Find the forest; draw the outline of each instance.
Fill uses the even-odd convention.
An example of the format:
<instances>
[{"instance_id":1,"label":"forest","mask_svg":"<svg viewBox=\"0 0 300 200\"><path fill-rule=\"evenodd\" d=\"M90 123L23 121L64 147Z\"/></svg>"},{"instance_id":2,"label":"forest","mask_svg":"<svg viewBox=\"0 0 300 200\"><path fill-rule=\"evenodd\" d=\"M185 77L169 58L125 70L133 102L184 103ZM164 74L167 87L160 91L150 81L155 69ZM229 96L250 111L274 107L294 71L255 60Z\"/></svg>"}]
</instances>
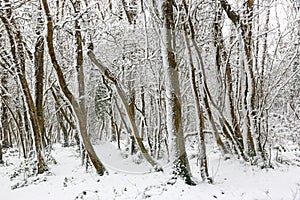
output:
<instances>
[{"instance_id":1,"label":"forest","mask_svg":"<svg viewBox=\"0 0 300 200\"><path fill-rule=\"evenodd\" d=\"M235 176L234 168L256 171L252 178L254 182L259 174L272 171L274 179L279 172L288 168L287 176L293 177L292 195L279 198L276 193L264 192L264 196L241 197L236 193L222 199L300 199L300 4L298 0L96 0L0 0L0 179L0 183L10 186L10 190L0 192L9 195L19 189L45 184L58 173L55 169L60 165L59 158L75 165L69 168L68 162L61 165L68 173L75 167L86 182L91 175L104 185L109 184L112 188L119 183L111 180L126 178L126 172L135 180L134 172L141 174L141 183L151 179L155 185L144 187L142 192L136 192L136 196L124 196L125 189L114 189L110 197L102 198L101 192L91 192L94 196L86 199L175 199L195 199L196 196L183 196L198 188L221 184L217 176ZM187 191L180 198L178 191L161 198L152 194L157 190L162 196L169 186L183 188ZM80 199L73 175L68 177L62 173L64 188L72 183L77 193L65 199ZM215 190L210 198L220 199ZM81 199L88 196L84 188ZM226 167L232 171L227 175Z\"/></svg>"}]
</instances>

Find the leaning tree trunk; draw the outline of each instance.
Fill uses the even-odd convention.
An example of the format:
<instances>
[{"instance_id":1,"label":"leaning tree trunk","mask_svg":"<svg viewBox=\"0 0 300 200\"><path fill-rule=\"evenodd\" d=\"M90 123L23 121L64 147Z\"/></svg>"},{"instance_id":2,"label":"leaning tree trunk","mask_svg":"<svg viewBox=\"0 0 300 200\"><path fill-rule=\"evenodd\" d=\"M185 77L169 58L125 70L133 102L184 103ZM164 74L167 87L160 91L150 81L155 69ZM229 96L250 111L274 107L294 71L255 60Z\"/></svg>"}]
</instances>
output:
<instances>
[{"instance_id":1,"label":"leaning tree trunk","mask_svg":"<svg viewBox=\"0 0 300 200\"><path fill-rule=\"evenodd\" d=\"M247 0L244 6L245 6L243 16L233 10L231 6L227 0L220 0L221 5L228 17L240 32L241 39L240 43L242 51L241 50L243 61L242 65L243 67L244 85L243 89L244 95L242 108L244 113L243 142L244 153L250 158L256 156L256 150L254 140L253 138L257 127L256 122L257 113L255 113L256 108L256 99L255 101L256 90L255 77L253 69L253 40L252 36L253 22L253 12L254 0Z\"/></svg>"},{"instance_id":2,"label":"leaning tree trunk","mask_svg":"<svg viewBox=\"0 0 300 200\"><path fill-rule=\"evenodd\" d=\"M208 169L208 165L206 151L205 139L204 128L204 115L202 107L201 109L199 94L197 87L195 72L195 68L193 62L192 54L186 25L184 25L184 33L185 41L187 52L187 59L189 70L189 77L194 99L195 111L196 125L199 138L199 147L200 173L203 181L204 181L208 180L209 176Z\"/></svg>"},{"instance_id":3,"label":"leaning tree trunk","mask_svg":"<svg viewBox=\"0 0 300 200\"><path fill-rule=\"evenodd\" d=\"M103 174L104 176L105 168L104 166L98 157L90 141L87 133L86 120L86 114L81 113L86 111L82 111L81 106L82 101L78 103L75 99L74 95L72 93L69 89L68 87L61 68L57 60L54 47L54 28L50 11L47 0L42 0L42 2L45 14L47 17L47 39L46 37L50 58L53 66L56 72L58 79L59 84L64 94L69 101L73 108L77 118L82 139L84 145L90 159L98 174L102 176Z\"/></svg>"},{"instance_id":4,"label":"leaning tree trunk","mask_svg":"<svg viewBox=\"0 0 300 200\"><path fill-rule=\"evenodd\" d=\"M172 0L165 0L161 2L161 13L163 20L163 24L161 30L161 47L163 66L164 73L165 77L166 97L166 111L167 129L169 136L169 146L170 158L174 165L173 171L176 176L178 175L185 179L187 184L194 184L191 178L191 173L185 147L185 143L183 134L181 106L181 97L179 81L179 75L177 63L175 57L173 44L175 39L173 36L174 26L175 26L173 18L173 9Z\"/></svg>"},{"instance_id":5,"label":"leaning tree trunk","mask_svg":"<svg viewBox=\"0 0 300 200\"><path fill-rule=\"evenodd\" d=\"M141 137L140 136L136 123L131 110L129 106L129 102L127 101L125 93L120 86L118 81L115 76L111 73L105 65L100 62L102 61L97 60L93 52L93 46L94 45L90 44L88 53L87 53L91 61L97 66L99 70L106 79L112 82L115 87L116 91L119 96L122 103L124 107L132 129L135 140L144 158L153 166L156 171L162 171L162 169L159 165L150 155L144 145Z\"/></svg>"}]
</instances>

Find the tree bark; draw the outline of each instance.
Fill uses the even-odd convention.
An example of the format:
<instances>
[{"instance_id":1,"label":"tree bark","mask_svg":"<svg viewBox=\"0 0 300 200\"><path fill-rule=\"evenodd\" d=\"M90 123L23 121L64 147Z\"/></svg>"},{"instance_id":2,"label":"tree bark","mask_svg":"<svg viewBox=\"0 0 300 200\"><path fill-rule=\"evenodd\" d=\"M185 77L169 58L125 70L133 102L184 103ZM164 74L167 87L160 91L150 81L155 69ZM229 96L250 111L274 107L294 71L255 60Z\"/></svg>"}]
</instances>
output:
<instances>
[{"instance_id":1,"label":"tree bark","mask_svg":"<svg viewBox=\"0 0 300 200\"><path fill-rule=\"evenodd\" d=\"M2 145L4 145L1 147L8 148L10 145L9 146L8 128L8 111L6 106L5 103L8 99L7 92L8 74L6 69L2 70L0 74L1 76L1 90L0 88L1 94L1 126L2 124L1 131L1 137L3 137Z\"/></svg>"},{"instance_id":2,"label":"tree bark","mask_svg":"<svg viewBox=\"0 0 300 200\"><path fill-rule=\"evenodd\" d=\"M161 47L163 66L164 73L165 77L166 97L166 112L167 128L169 140L169 146L170 158L174 165L173 171L176 176L178 175L182 177L188 185L193 185L194 183L191 178L192 177L188 160L186 152L182 125L181 96L179 84L179 75L178 68L174 52L174 46L175 40L173 32L175 28L174 26L173 13L173 5L172 0L165 0L161 2L161 9L160 7L163 23L161 30Z\"/></svg>"},{"instance_id":3,"label":"tree bark","mask_svg":"<svg viewBox=\"0 0 300 200\"><path fill-rule=\"evenodd\" d=\"M194 99L195 110L196 126L199 138L199 148L200 172L203 181L207 181L209 179L208 166L207 158L205 141L204 126L204 114L200 104L200 95L198 91L197 86L195 72L195 68L193 62L192 54L189 39L188 33L187 26L188 25L184 24L184 35L187 54L187 59L189 71L189 77L192 90Z\"/></svg>"},{"instance_id":4,"label":"tree bark","mask_svg":"<svg viewBox=\"0 0 300 200\"><path fill-rule=\"evenodd\" d=\"M54 36L53 38L54 32L54 28L50 11L47 0L42 0L42 4L44 9L45 14L47 18L47 42L50 58L57 75L60 87L62 90L64 94L69 101L73 108L77 118L81 135L82 137L83 143L90 158L97 172L100 176L104 175L105 169L104 165L102 163L95 152L90 140L89 139L87 131L86 122L86 115L85 110L82 110L82 101L78 102L76 101L74 96L69 89L66 83L62 70L57 61L54 46Z\"/></svg>"},{"instance_id":5,"label":"tree bark","mask_svg":"<svg viewBox=\"0 0 300 200\"><path fill-rule=\"evenodd\" d=\"M1 21L3 22L9 37L10 46L14 65L17 75L19 79L24 96L29 110L29 115L33 132L35 145L35 149L37 154L38 164L38 173L41 174L46 170L46 164L43 157L42 153L40 135L37 117L37 113L28 83L26 79L25 72L25 53L24 49L22 36L14 20L14 18L10 18L10 22L4 15L0 15ZM7 16L11 16L11 7L7 11Z\"/></svg>"},{"instance_id":6,"label":"tree bark","mask_svg":"<svg viewBox=\"0 0 300 200\"><path fill-rule=\"evenodd\" d=\"M44 111L43 107L44 79L44 38L43 36L39 36L36 43L35 50L34 58L35 70L35 102L37 113L38 122L40 133L41 139L43 143L44 146L47 146L46 135L46 131L44 123Z\"/></svg>"},{"instance_id":7,"label":"tree bark","mask_svg":"<svg viewBox=\"0 0 300 200\"><path fill-rule=\"evenodd\" d=\"M242 56L244 62L242 63L244 72L245 73L243 90L244 94L243 103L244 122L244 126L243 130L244 134L243 139L244 144L243 145L246 156L252 157L256 155L256 151L254 141L254 137L256 126L256 100L255 102L256 87L254 74L253 67L253 57L252 53L253 45L252 37L253 21L253 12L254 0L247 0L244 6L244 12L242 17L236 12L232 8L230 4L225 0L220 0L221 4L227 15L240 32L241 36Z\"/></svg>"},{"instance_id":8,"label":"tree bark","mask_svg":"<svg viewBox=\"0 0 300 200\"><path fill-rule=\"evenodd\" d=\"M218 7L215 18L216 22L214 25L215 37L215 45L217 49L216 52L217 57L216 60L217 65L221 65L219 67L220 69L224 62L225 68L225 73L226 89L228 97L229 103L229 107L232 124L232 126L234 130L234 138L236 138L236 142L240 147L240 149L243 149L243 137L241 132L240 125L238 119L235 105L234 100L234 96L235 96L233 88L232 69L229 59L229 56L226 49L225 50L224 40L222 34L222 30L221 25L220 23L223 9Z\"/></svg>"},{"instance_id":9,"label":"tree bark","mask_svg":"<svg viewBox=\"0 0 300 200\"><path fill-rule=\"evenodd\" d=\"M142 138L141 139L134 117L133 119L133 115L129 106L129 103L126 98L125 93L120 86L119 83L113 74L109 71L107 67L98 60L96 58L93 52L93 46L91 43L89 46L89 50L87 53L91 61L97 66L99 70L105 78L113 83L115 87L116 91L119 96L124 107L131 126L135 139L144 158L153 166L156 171L162 171L162 169L159 165L149 154L143 143Z\"/></svg>"},{"instance_id":10,"label":"tree bark","mask_svg":"<svg viewBox=\"0 0 300 200\"><path fill-rule=\"evenodd\" d=\"M4 163L3 158L2 144L2 141L0 141L0 164L3 164Z\"/></svg>"}]
</instances>

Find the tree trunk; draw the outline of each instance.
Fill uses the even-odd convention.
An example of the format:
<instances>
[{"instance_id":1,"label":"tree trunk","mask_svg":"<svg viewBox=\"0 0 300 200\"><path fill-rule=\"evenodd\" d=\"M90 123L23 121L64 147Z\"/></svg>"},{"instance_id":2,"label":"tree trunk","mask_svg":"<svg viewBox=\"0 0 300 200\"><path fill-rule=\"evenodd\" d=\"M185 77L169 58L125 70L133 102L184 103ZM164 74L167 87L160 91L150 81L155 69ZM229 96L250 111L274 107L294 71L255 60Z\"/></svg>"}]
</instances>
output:
<instances>
[{"instance_id":1,"label":"tree trunk","mask_svg":"<svg viewBox=\"0 0 300 200\"><path fill-rule=\"evenodd\" d=\"M256 104L255 100L256 88L254 75L253 68L253 57L252 53L253 49L252 33L253 21L253 8L254 0L248 0L246 5L245 14L244 18L241 23L242 45L244 46L245 56L244 61L244 65L246 73L246 78L244 94L244 104L246 116L247 133L247 137L245 145L247 153L249 157L256 156L255 144L254 143L254 135L256 127L256 116L255 109Z\"/></svg>"},{"instance_id":2,"label":"tree trunk","mask_svg":"<svg viewBox=\"0 0 300 200\"><path fill-rule=\"evenodd\" d=\"M175 38L173 33L174 29L173 11L173 7L172 0L165 0L161 2L161 13L163 20L163 24L161 30L161 47L163 66L164 73L165 77L166 97L166 112L167 128L169 140L169 146L170 158L174 165L173 171L176 176L178 175L184 178L185 182L190 185L194 184L191 178L191 173L185 147L185 143L183 134L181 106L181 96L178 76L179 76L177 63L175 58L174 49Z\"/></svg>"},{"instance_id":3,"label":"tree trunk","mask_svg":"<svg viewBox=\"0 0 300 200\"><path fill-rule=\"evenodd\" d=\"M0 74L1 78L1 90L0 88L1 94L1 123L2 127L1 128L1 132L3 139L2 144L4 148L8 148L10 145L9 146L8 128L8 111L6 106L5 103L8 99L7 91L8 87L7 89L8 74L6 69L2 70Z\"/></svg>"},{"instance_id":4,"label":"tree trunk","mask_svg":"<svg viewBox=\"0 0 300 200\"><path fill-rule=\"evenodd\" d=\"M16 72L19 79L24 96L29 110L29 114L33 132L35 145L35 149L37 154L38 164L38 174L44 173L46 169L46 164L43 157L42 153L40 135L37 117L36 109L29 87L25 74L25 53L23 45L23 40L20 32L15 23L14 18L10 18L10 23L5 16L0 16L1 19L4 24L9 37L9 41L11 46L11 51L15 68L16 68ZM8 9L8 15L12 14L11 13L11 9Z\"/></svg>"},{"instance_id":5,"label":"tree trunk","mask_svg":"<svg viewBox=\"0 0 300 200\"><path fill-rule=\"evenodd\" d=\"M221 5L227 14L229 18L240 32L242 40L241 39L242 55L243 63L241 63L243 67L244 81L243 87L244 97L242 101L243 103L242 107L244 115L244 125L243 129L244 134L243 139L243 145L245 153L248 157L252 157L256 155L256 151L253 137L254 137L256 126L256 118L257 113L255 113L256 102L255 101L256 89L254 73L253 68L253 57L252 53L253 47L252 35L253 19L253 10L254 0L247 0L244 5L245 7L243 15L243 19L239 14L234 11L229 3L225 0L220 0Z\"/></svg>"},{"instance_id":6,"label":"tree trunk","mask_svg":"<svg viewBox=\"0 0 300 200\"><path fill-rule=\"evenodd\" d=\"M192 90L194 99L195 110L196 126L199 138L199 151L200 169L200 173L203 181L209 180L208 165L206 151L205 139L204 128L204 118L203 109L201 108L199 94L197 87L195 72L195 68L193 62L192 54L189 40L188 35L187 25L184 25L184 33L185 43L187 51L187 59L189 70L189 77Z\"/></svg>"},{"instance_id":7,"label":"tree trunk","mask_svg":"<svg viewBox=\"0 0 300 200\"><path fill-rule=\"evenodd\" d=\"M3 164L4 163L3 158L2 144L2 142L0 139L0 164Z\"/></svg>"},{"instance_id":8,"label":"tree trunk","mask_svg":"<svg viewBox=\"0 0 300 200\"><path fill-rule=\"evenodd\" d=\"M139 134L138 129L130 109L129 104L129 103L126 98L125 93L122 89L114 75L109 71L107 67L97 60L93 52L93 45L91 44L90 43L89 48L88 55L90 59L98 68L100 72L104 75L106 79L110 81L114 84L116 91L119 96L124 107L132 130L137 144L144 158L153 166L156 171L162 171L162 169L159 165L149 154L143 143L142 139Z\"/></svg>"},{"instance_id":9,"label":"tree trunk","mask_svg":"<svg viewBox=\"0 0 300 200\"><path fill-rule=\"evenodd\" d=\"M35 58L34 62L35 66L35 103L37 112L37 116L40 133L41 139L43 143L44 146L47 146L46 135L46 131L44 123L44 115L43 102L44 88L43 90L44 84L44 38L43 36L39 36L36 43L35 50Z\"/></svg>"},{"instance_id":10,"label":"tree trunk","mask_svg":"<svg viewBox=\"0 0 300 200\"><path fill-rule=\"evenodd\" d=\"M69 89L66 83L62 70L57 61L54 46L54 37L53 39L54 32L54 28L50 11L47 0L42 0L44 11L47 18L47 42L50 58L57 75L60 87L72 106L76 115L78 121L80 132L82 137L83 143L90 158L97 172L100 176L104 175L105 168L95 152L87 133L86 120L86 111L82 110L84 103L83 101L77 102L74 96ZM81 45L81 38L79 45ZM78 45L77 48L81 48ZM81 59L79 56L77 59Z\"/></svg>"}]
</instances>

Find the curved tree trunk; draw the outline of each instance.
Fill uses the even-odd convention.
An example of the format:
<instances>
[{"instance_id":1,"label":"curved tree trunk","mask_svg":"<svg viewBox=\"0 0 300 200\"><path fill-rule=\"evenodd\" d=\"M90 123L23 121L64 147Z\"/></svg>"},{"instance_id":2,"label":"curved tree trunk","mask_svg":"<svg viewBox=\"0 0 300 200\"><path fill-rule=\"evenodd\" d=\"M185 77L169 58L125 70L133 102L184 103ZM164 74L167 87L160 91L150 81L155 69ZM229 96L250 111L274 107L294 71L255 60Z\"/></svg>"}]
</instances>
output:
<instances>
[{"instance_id":1,"label":"curved tree trunk","mask_svg":"<svg viewBox=\"0 0 300 200\"><path fill-rule=\"evenodd\" d=\"M109 71L107 67L106 67L98 60L96 58L93 52L93 48L92 43L89 47L88 55L92 62L97 66L99 70L105 77L107 79L113 83L116 89L116 91L119 96L124 107L132 129L135 139L144 158L154 167L156 171L162 171L162 169L159 165L150 155L144 145L141 137L140 137L138 129L136 123L129 105L129 102L127 101L125 93L120 86L119 83L113 74Z\"/></svg>"},{"instance_id":2,"label":"curved tree trunk","mask_svg":"<svg viewBox=\"0 0 300 200\"><path fill-rule=\"evenodd\" d=\"M86 122L86 111L82 110L82 106L83 102L81 100L79 103L76 101L74 96L69 89L66 83L62 70L57 61L53 41L54 43L53 33L54 35L54 28L52 20L50 11L47 0L42 0L42 2L45 14L47 17L47 42L49 53L51 60L53 66L56 72L58 79L60 87L62 90L64 94L71 104L73 108L77 118L82 139L83 143L90 158L96 170L99 175L104 175L105 169L104 165L102 163L95 152L90 140L89 139L87 131ZM78 57L77 57L77 59L82 59ZM81 40L80 43L82 42ZM76 47L79 48L81 47Z\"/></svg>"}]
</instances>

